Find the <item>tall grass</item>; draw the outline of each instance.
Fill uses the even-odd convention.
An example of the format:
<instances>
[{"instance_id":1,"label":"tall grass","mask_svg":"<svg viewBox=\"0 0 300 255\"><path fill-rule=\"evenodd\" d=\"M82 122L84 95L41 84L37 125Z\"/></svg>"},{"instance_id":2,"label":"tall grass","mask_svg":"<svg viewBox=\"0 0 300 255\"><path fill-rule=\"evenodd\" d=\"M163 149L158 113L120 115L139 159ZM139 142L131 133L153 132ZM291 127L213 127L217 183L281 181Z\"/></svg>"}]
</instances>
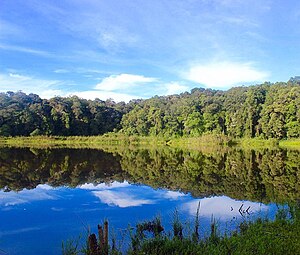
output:
<instances>
[{"instance_id":1,"label":"tall grass","mask_svg":"<svg viewBox=\"0 0 300 255\"><path fill-rule=\"evenodd\" d=\"M278 148L279 146L279 140L275 139L267 139L269 140L258 138L242 138L236 140L236 144L243 149L263 149Z\"/></svg>"},{"instance_id":2,"label":"tall grass","mask_svg":"<svg viewBox=\"0 0 300 255\"><path fill-rule=\"evenodd\" d=\"M172 224L173 228L173 234L166 233L159 218L137 224L134 232L130 231L131 236L129 248L125 251L118 250L109 248L108 254L151 254L155 255L176 254L210 254L223 255L227 254L246 255L254 255L271 254L275 255L288 254L295 255L300 254L300 241L299 237L300 231L300 214L299 205L279 210L274 221L270 221L266 219L258 219L255 221L244 220L237 229L228 234L220 235L215 219L212 217L210 233L206 237L201 239L195 238L198 234L199 224L199 214L200 204L199 204L196 217L194 222L195 226L193 233L184 231L185 224L181 222L177 211L175 211ZM98 253L92 254L88 252L83 254L98 255Z\"/></svg>"},{"instance_id":3,"label":"tall grass","mask_svg":"<svg viewBox=\"0 0 300 255\"><path fill-rule=\"evenodd\" d=\"M295 149L300 150L300 139L291 139L289 140L282 140L279 142L279 146L283 148L291 149Z\"/></svg>"}]
</instances>

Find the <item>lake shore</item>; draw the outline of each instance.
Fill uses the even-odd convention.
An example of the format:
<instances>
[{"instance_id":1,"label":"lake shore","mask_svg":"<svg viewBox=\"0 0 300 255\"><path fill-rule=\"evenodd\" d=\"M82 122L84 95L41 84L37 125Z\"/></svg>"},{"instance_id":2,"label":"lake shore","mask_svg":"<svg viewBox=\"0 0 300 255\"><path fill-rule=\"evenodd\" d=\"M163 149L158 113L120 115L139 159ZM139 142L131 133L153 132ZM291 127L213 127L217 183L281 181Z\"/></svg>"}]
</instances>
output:
<instances>
[{"instance_id":1,"label":"lake shore","mask_svg":"<svg viewBox=\"0 0 300 255\"><path fill-rule=\"evenodd\" d=\"M59 147L82 148L100 148L104 146L122 146L126 145L139 146L164 146L164 145L189 149L196 149L200 147L213 147L217 146L240 147L244 149L257 149L268 148L272 149L277 148L300 149L300 139L290 139L284 140L253 138L231 138L225 135L206 134L199 137L188 137L168 138L157 136L129 136L117 133L110 133L100 136L52 136L10 137L0 137L0 146L25 147Z\"/></svg>"},{"instance_id":2,"label":"lake shore","mask_svg":"<svg viewBox=\"0 0 300 255\"><path fill-rule=\"evenodd\" d=\"M124 254L150 254L156 255L173 254L214 254L218 255L223 254L243 254L247 255L280 254L299 254L300 248L299 234L300 230L299 211L299 206L295 205L288 208L279 209L273 221L261 218L251 221L246 219L240 223L236 230L230 231L220 235L216 219L212 219L210 229L202 238L198 235L201 228L201 219L198 218L198 214L199 206L195 217L195 221L187 232L185 224L181 221L175 212L172 224L172 231L166 233L162 224L158 217L153 220L139 223L135 227L131 227L129 241L129 245ZM82 250L78 241L69 241L69 246L63 246L63 254L88 254L92 255L105 254L123 254L122 248L117 248L117 241L113 237L110 241L107 235L105 243L101 234L98 243L96 235L90 233L87 244ZM91 242L92 236L94 240L94 244ZM105 224L109 225L107 220Z\"/></svg>"}]
</instances>

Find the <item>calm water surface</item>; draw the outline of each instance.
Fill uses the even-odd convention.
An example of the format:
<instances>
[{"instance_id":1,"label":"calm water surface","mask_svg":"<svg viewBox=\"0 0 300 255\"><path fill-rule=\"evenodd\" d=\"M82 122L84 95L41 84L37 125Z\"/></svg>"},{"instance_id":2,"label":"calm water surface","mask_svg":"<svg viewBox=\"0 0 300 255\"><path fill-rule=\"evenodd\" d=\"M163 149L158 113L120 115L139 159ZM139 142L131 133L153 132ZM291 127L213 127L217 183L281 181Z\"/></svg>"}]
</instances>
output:
<instances>
[{"instance_id":1,"label":"calm water surface","mask_svg":"<svg viewBox=\"0 0 300 255\"><path fill-rule=\"evenodd\" d=\"M115 149L110 152L88 149L34 149L0 148L0 254L60 254L62 241L76 238L81 234L85 236L89 228L96 232L96 226L105 219L109 220L110 227L119 240L119 244L124 246L121 241L128 228L128 224L133 226L139 221L152 219L159 214L167 231L171 230L170 223L175 211L178 210L180 218L191 226L200 200L200 223L202 236L207 235L212 216L216 219L221 231L233 230L242 219L263 216L273 218L278 206L299 199L300 155L297 151L274 150L250 151L235 150L194 152L172 149Z\"/></svg>"}]
</instances>

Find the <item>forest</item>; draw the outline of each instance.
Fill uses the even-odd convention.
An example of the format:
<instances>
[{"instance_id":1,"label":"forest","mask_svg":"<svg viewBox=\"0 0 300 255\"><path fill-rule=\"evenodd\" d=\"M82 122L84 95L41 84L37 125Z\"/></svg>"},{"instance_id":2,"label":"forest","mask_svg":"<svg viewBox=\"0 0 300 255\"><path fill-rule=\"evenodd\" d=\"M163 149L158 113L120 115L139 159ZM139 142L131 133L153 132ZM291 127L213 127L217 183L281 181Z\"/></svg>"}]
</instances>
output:
<instances>
[{"instance_id":1,"label":"forest","mask_svg":"<svg viewBox=\"0 0 300 255\"><path fill-rule=\"evenodd\" d=\"M298 138L300 134L300 81L292 78L287 82L271 83L267 82L259 85L235 87L225 91L200 88L195 88L190 91L179 94L164 96L155 96L149 99L138 99L132 100L128 103L122 102L117 103L110 99L104 101L99 99L91 100L82 99L76 96L64 97L56 97L49 99L42 99L36 94L26 94L21 91L0 93L0 136L33 136L37 135L56 136L89 136L100 135L110 132L118 132L128 135L174 137L194 137L209 133L216 134L223 134L236 138L248 138L259 137L265 139L275 138L280 139Z\"/></svg>"}]
</instances>

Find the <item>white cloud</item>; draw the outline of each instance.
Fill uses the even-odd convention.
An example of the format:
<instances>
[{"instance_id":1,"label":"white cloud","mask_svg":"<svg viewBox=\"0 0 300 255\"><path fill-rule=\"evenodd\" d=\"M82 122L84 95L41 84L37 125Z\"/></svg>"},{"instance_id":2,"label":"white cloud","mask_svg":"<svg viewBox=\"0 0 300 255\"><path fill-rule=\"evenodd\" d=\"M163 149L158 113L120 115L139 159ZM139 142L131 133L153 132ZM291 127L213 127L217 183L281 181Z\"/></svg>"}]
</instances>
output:
<instances>
[{"instance_id":1,"label":"white cloud","mask_svg":"<svg viewBox=\"0 0 300 255\"><path fill-rule=\"evenodd\" d=\"M121 101L128 102L133 99L138 99L143 97L140 96L127 94L125 93L119 93L107 91L87 90L89 91L85 91L68 93L67 96L76 95L82 98L94 100L96 98L100 98L98 99L104 100L112 98L114 101L119 102Z\"/></svg>"},{"instance_id":2,"label":"white cloud","mask_svg":"<svg viewBox=\"0 0 300 255\"><path fill-rule=\"evenodd\" d=\"M25 93L33 93L38 94L42 98L49 98L53 97L57 95L64 95L64 92L55 88L59 85L63 85L63 82L56 80L49 80L41 79L29 76L21 75L17 73L13 73L3 74L0 73L0 92L17 91L21 90Z\"/></svg>"},{"instance_id":3,"label":"white cloud","mask_svg":"<svg viewBox=\"0 0 300 255\"><path fill-rule=\"evenodd\" d=\"M125 74L113 75L112 75L103 79L102 82L96 85L95 89L106 91L111 91L122 90L135 87L139 85L143 85L147 83L151 83L156 81L158 79L150 77L146 77L142 75L137 75L129 74L123 73Z\"/></svg>"},{"instance_id":4,"label":"white cloud","mask_svg":"<svg viewBox=\"0 0 300 255\"><path fill-rule=\"evenodd\" d=\"M117 51L121 48L125 46L135 46L138 41L138 36L131 33L123 28L115 26L110 26L109 30L101 28L99 29L98 25L97 29L100 30L97 38L97 40L101 46L105 49L109 51Z\"/></svg>"},{"instance_id":5,"label":"white cloud","mask_svg":"<svg viewBox=\"0 0 300 255\"><path fill-rule=\"evenodd\" d=\"M12 37L23 36L24 38L24 32L20 27L15 24L14 24L2 19L0 19L0 38L5 37Z\"/></svg>"},{"instance_id":6,"label":"white cloud","mask_svg":"<svg viewBox=\"0 0 300 255\"><path fill-rule=\"evenodd\" d=\"M108 190L105 190L101 191L93 191L92 193L101 200L101 202L109 205L112 206L114 205L122 208L140 206L144 204L152 204L155 202L148 199L140 199L133 195L125 193L126 192L120 192Z\"/></svg>"},{"instance_id":7,"label":"white cloud","mask_svg":"<svg viewBox=\"0 0 300 255\"><path fill-rule=\"evenodd\" d=\"M10 51L14 51L26 53L31 54L38 55L44 57L53 57L55 56L46 51L40 50L35 49L27 47L19 46L12 45L0 44L0 49Z\"/></svg>"},{"instance_id":8,"label":"white cloud","mask_svg":"<svg viewBox=\"0 0 300 255\"><path fill-rule=\"evenodd\" d=\"M220 88L227 88L231 86L238 85L242 85L246 83L255 82L263 82L270 75L266 72L257 70L249 63L217 62L215 63L211 63L204 65L196 65L191 68L186 75L186 79L202 84L206 85L207 87Z\"/></svg>"},{"instance_id":9,"label":"white cloud","mask_svg":"<svg viewBox=\"0 0 300 255\"><path fill-rule=\"evenodd\" d=\"M173 191L166 191L163 196L165 198L172 200L178 200L179 198L187 196L187 195L181 192L175 191L177 192Z\"/></svg>"},{"instance_id":10,"label":"white cloud","mask_svg":"<svg viewBox=\"0 0 300 255\"><path fill-rule=\"evenodd\" d=\"M0 237L4 237L5 236L19 234L33 231L37 231L41 229L42 228L36 227L30 227L26 228L23 228L15 229L4 231L0 231ZM7 253L2 253L5 254ZM1 249L0 251L2 251Z\"/></svg>"},{"instance_id":11,"label":"white cloud","mask_svg":"<svg viewBox=\"0 0 300 255\"><path fill-rule=\"evenodd\" d=\"M248 212L251 214L261 211L266 211L268 207L265 205L258 203L246 201L238 201L225 196L217 197L206 198L185 203L182 206L182 210L187 212L191 215L196 215L198 204L200 200L200 216L205 217L211 217L212 215L217 218L227 219L240 216L239 210L242 204L243 204L242 210L247 210L250 205ZM245 215L249 215L246 212Z\"/></svg>"},{"instance_id":12,"label":"white cloud","mask_svg":"<svg viewBox=\"0 0 300 255\"><path fill-rule=\"evenodd\" d=\"M48 190L42 187L37 187L36 189L32 190L27 190L25 189L19 192L5 192L1 191L0 194L0 206L4 206L4 207L17 205L29 203L35 201L52 200L56 199L56 197L52 195L50 195Z\"/></svg>"},{"instance_id":13,"label":"white cloud","mask_svg":"<svg viewBox=\"0 0 300 255\"><path fill-rule=\"evenodd\" d=\"M120 188L129 187L130 185L127 181L121 182L114 181L108 184L106 183L100 183L102 184L95 185L92 183L86 183L82 185L81 185L77 188L88 190L105 190L109 189Z\"/></svg>"},{"instance_id":14,"label":"white cloud","mask_svg":"<svg viewBox=\"0 0 300 255\"><path fill-rule=\"evenodd\" d=\"M189 87L181 84L177 82L170 82L172 83L168 83L164 85L166 90L166 95L178 94L186 91L190 88Z\"/></svg>"},{"instance_id":15,"label":"white cloud","mask_svg":"<svg viewBox=\"0 0 300 255\"><path fill-rule=\"evenodd\" d=\"M70 71L66 69L57 69L52 72L56 73L61 74L69 73Z\"/></svg>"},{"instance_id":16,"label":"white cloud","mask_svg":"<svg viewBox=\"0 0 300 255\"><path fill-rule=\"evenodd\" d=\"M47 190L54 190L55 188L47 184L40 184L38 185L37 185L36 189Z\"/></svg>"}]
</instances>

